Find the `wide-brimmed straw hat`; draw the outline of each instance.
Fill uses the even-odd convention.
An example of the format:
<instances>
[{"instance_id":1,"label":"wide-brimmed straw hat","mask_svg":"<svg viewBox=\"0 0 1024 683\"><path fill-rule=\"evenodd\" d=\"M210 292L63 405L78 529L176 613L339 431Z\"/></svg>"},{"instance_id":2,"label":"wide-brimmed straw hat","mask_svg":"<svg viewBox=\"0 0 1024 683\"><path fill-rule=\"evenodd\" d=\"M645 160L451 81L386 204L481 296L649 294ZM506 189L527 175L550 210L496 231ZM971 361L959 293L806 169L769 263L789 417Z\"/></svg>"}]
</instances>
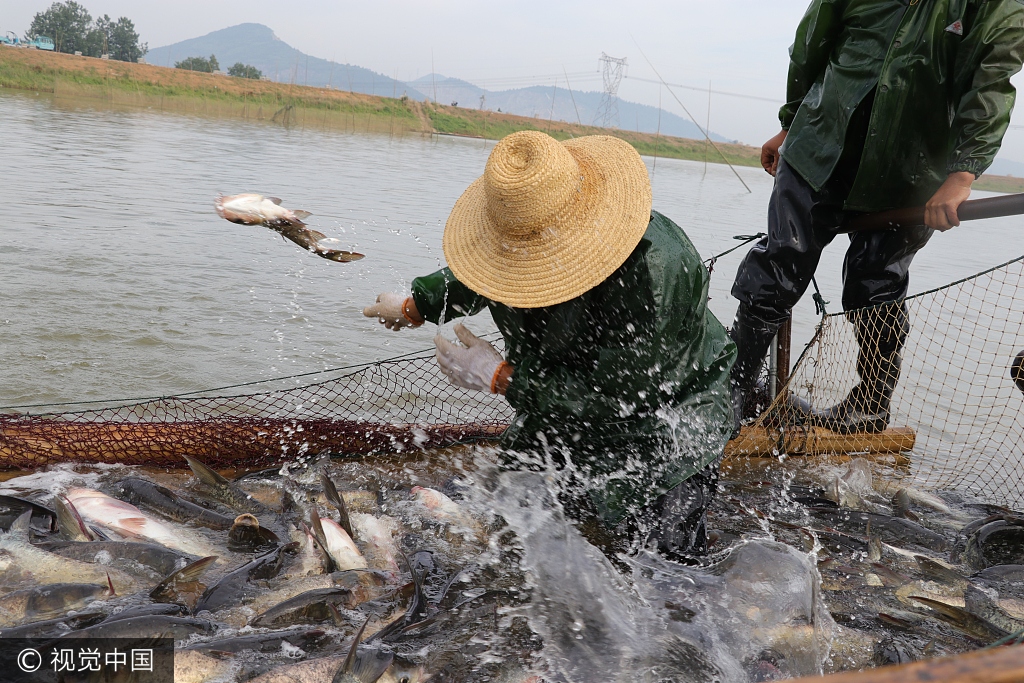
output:
<instances>
[{"instance_id":1,"label":"wide-brimmed straw hat","mask_svg":"<svg viewBox=\"0 0 1024 683\"><path fill-rule=\"evenodd\" d=\"M444 256L457 279L476 293L514 308L536 308L558 304L579 296L604 281L625 261L641 240L649 221L652 202L651 187L645 164L630 144L611 136L588 136L562 142L538 131L523 131L506 136L492 149L483 176L470 185L455 205L446 224L443 239Z\"/></svg>"}]
</instances>

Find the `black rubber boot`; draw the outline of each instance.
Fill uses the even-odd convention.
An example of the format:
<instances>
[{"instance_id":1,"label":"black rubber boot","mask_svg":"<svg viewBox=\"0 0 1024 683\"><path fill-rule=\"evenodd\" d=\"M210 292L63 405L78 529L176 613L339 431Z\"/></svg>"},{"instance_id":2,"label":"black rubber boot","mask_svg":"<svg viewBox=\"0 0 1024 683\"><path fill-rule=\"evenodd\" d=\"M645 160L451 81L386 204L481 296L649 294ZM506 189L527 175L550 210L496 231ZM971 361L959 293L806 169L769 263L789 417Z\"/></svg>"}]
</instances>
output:
<instances>
[{"instance_id":1,"label":"black rubber boot","mask_svg":"<svg viewBox=\"0 0 1024 683\"><path fill-rule=\"evenodd\" d=\"M842 401L828 409L812 414L812 423L842 434L858 433L879 433L889 426L891 399L897 385L902 363L901 351L910 327L905 308L901 303L849 312L848 317L855 327L859 350L856 369L861 380Z\"/></svg>"},{"instance_id":2,"label":"black rubber boot","mask_svg":"<svg viewBox=\"0 0 1024 683\"><path fill-rule=\"evenodd\" d=\"M772 323L761 319L750 312L746 305L741 304L729 334L737 347L737 358L731 373L731 387L734 418L734 426L731 439L739 435L747 396L761 372L769 346L782 322Z\"/></svg>"}]
</instances>

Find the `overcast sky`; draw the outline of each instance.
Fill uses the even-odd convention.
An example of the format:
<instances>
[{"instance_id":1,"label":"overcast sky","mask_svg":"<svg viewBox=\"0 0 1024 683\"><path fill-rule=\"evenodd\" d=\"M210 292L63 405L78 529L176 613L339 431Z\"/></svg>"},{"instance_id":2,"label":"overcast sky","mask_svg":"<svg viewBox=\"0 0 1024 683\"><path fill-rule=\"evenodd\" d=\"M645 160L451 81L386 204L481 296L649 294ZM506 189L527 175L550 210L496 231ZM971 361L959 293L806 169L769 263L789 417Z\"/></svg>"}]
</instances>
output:
<instances>
[{"instance_id":1,"label":"overcast sky","mask_svg":"<svg viewBox=\"0 0 1024 683\"><path fill-rule=\"evenodd\" d=\"M660 97L664 108L684 116L681 106L661 86L638 79L657 79L641 53L641 48L667 82L703 88L778 101L774 102L716 94L711 99L711 128L723 136L758 145L778 130L777 109L783 98L789 44L809 0L630 0L570 0L507 2L472 2L468 0L381 0L354 2L255 0L79 0L93 15L128 16L151 47L162 46L243 22L265 23L285 42L311 55L365 67L409 81L434 71L494 90L531 85L565 85L565 69L572 89L602 90L598 61L601 52L628 59L628 75L620 89L620 97L657 106ZM49 0L3 0L0 4L0 31L24 32L35 13L49 7ZM708 114L707 93L676 88L678 96L702 126ZM1024 130L1010 129L1004 143L1004 158L1024 162ZM1014 117L1014 123L1024 126L1024 105ZM1014 79L1019 88L1024 79Z\"/></svg>"}]
</instances>

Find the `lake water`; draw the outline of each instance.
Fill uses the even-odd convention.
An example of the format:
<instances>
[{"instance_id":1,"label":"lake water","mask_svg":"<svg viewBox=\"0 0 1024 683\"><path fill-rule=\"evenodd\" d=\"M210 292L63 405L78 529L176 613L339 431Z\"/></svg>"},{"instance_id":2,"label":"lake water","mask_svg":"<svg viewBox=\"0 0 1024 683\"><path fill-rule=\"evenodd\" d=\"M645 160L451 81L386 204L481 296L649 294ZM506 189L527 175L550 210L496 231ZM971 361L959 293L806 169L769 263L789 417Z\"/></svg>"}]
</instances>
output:
<instances>
[{"instance_id":1,"label":"lake water","mask_svg":"<svg viewBox=\"0 0 1024 683\"><path fill-rule=\"evenodd\" d=\"M389 333L360 312L380 292L407 289L409 281L442 265L441 235L449 209L467 185L481 174L493 142L444 137L354 135L135 110L113 110L45 95L0 92L0 148L4 149L5 169L0 197L8 217L0 241L0 358L4 367L0 406L165 395L370 361L430 347L434 329ZM734 235L761 231L772 179L758 169L738 169L753 192L748 193L725 165L647 158L654 189L654 207L681 225L705 257L735 246ZM216 216L211 205L216 195L251 191L284 198L284 206L312 211L310 225L368 255L363 261L343 265L318 259L265 229L229 224ZM931 288L1008 259L1020 243L1016 219L980 222L935 238L915 264L912 291ZM712 310L728 325L736 307L728 291L744 248L718 262L712 280ZM842 237L823 258L819 282L833 310L839 309ZM810 336L817 319L808 299L797 308L794 344L799 348ZM469 323L477 333L493 330L491 321L480 318Z\"/></svg>"}]
</instances>

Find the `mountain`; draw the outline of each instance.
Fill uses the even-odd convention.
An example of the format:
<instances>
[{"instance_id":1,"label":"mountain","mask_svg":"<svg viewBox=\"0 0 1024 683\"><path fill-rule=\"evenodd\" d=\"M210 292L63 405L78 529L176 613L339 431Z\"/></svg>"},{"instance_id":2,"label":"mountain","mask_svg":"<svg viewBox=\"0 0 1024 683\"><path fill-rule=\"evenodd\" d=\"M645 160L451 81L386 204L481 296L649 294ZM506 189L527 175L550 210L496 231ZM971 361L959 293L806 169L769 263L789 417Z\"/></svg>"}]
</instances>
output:
<instances>
[{"instance_id":1,"label":"mountain","mask_svg":"<svg viewBox=\"0 0 1024 683\"><path fill-rule=\"evenodd\" d=\"M307 55L279 39L270 28L260 24L246 23L216 31L203 36L152 49L144 56L148 63L160 66L173 66L176 62L192 56L203 57L216 56L221 69L225 70L238 61L259 68L265 76L274 81L321 87L329 85L337 89L388 97L405 95L422 101L426 95L395 79L358 66L337 63Z\"/></svg>"},{"instance_id":2,"label":"mountain","mask_svg":"<svg viewBox=\"0 0 1024 683\"><path fill-rule=\"evenodd\" d=\"M594 123L603 96L601 92L569 90L557 87L539 86L500 91L489 91L459 79L432 74L410 82L410 86L443 104L455 103L466 108L479 108L524 116L590 125ZM617 128L650 133L660 132L665 135L696 139L704 139L700 129L690 121L664 110L660 111L660 125L658 108L618 99L619 122ZM717 141L727 141L723 137L712 133L711 138Z\"/></svg>"},{"instance_id":3,"label":"mountain","mask_svg":"<svg viewBox=\"0 0 1024 683\"><path fill-rule=\"evenodd\" d=\"M473 109L480 108L524 116L593 125L603 96L600 92L568 90L564 88L539 86L500 91L489 91L463 80L432 74L407 83L359 66L338 63L306 55L278 38L269 27L254 23L246 23L212 32L206 35L150 50L144 58L151 64L170 67L186 58L216 56L221 69L226 70L237 62L253 65L272 81L320 87L331 86L337 89L388 97L405 95L418 100L430 99L446 104L456 102L463 107ZM660 132L665 135L703 140L703 134L695 124L668 111L619 99L617 128L650 133ZM726 141L724 137L711 133L712 140Z\"/></svg>"}]
</instances>

